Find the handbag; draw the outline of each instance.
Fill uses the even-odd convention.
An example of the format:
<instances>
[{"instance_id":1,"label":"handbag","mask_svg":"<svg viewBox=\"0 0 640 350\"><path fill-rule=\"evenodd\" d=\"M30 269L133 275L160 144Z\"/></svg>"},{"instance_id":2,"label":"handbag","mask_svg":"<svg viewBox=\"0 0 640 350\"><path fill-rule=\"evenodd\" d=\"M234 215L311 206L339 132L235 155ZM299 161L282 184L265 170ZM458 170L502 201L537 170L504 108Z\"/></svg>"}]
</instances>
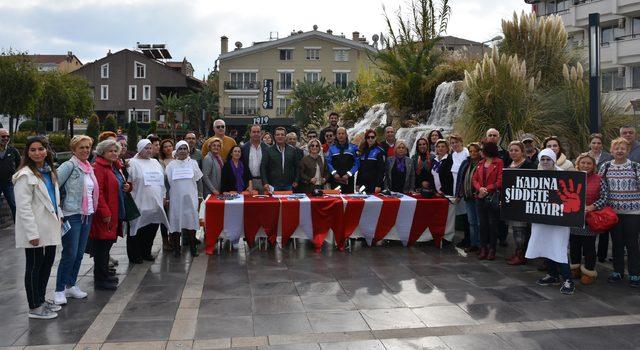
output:
<instances>
[{"instance_id":1,"label":"handbag","mask_svg":"<svg viewBox=\"0 0 640 350\"><path fill-rule=\"evenodd\" d=\"M501 191L498 189L497 184L497 177L494 183L494 191L490 193L486 196L483 198L485 202L485 204L489 205L490 208L496 211L500 210L501 202Z\"/></svg>"},{"instance_id":2,"label":"handbag","mask_svg":"<svg viewBox=\"0 0 640 350\"><path fill-rule=\"evenodd\" d=\"M585 220L590 230L596 233L606 232L610 230L617 225L619 219L613 208L606 206L599 210L588 212L586 214Z\"/></svg>"},{"instance_id":3,"label":"handbag","mask_svg":"<svg viewBox=\"0 0 640 350\"><path fill-rule=\"evenodd\" d=\"M124 202L125 216L124 220L127 221L131 221L141 216L140 212L130 192L125 192L124 195Z\"/></svg>"}]
</instances>

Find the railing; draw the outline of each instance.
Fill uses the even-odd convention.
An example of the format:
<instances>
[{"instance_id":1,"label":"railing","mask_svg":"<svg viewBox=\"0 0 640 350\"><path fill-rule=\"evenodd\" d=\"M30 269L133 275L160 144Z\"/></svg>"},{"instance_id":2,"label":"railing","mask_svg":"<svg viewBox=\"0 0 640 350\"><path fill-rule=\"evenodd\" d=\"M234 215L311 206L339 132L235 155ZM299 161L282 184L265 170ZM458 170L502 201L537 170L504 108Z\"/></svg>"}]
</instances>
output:
<instances>
[{"instance_id":1,"label":"railing","mask_svg":"<svg viewBox=\"0 0 640 350\"><path fill-rule=\"evenodd\" d=\"M223 111L225 115L230 115L247 116L258 115L260 109L256 108L224 108Z\"/></svg>"},{"instance_id":2,"label":"railing","mask_svg":"<svg viewBox=\"0 0 640 350\"><path fill-rule=\"evenodd\" d=\"M227 90L259 90L261 84L257 81L225 81L224 84L224 89Z\"/></svg>"}]
</instances>

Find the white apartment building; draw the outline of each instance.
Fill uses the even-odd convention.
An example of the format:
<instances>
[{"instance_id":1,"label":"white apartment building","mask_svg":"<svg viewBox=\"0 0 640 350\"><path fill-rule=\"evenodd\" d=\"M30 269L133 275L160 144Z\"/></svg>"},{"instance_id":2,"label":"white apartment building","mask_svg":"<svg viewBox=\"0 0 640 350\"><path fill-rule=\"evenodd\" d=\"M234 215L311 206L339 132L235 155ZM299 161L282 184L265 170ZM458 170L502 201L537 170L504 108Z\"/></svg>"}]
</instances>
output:
<instances>
[{"instance_id":1,"label":"white apartment building","mask_svg":"<svg viewBox=\"0 0 640 350\"><path fill-rule=\"evenodd\" d=\"M556 14L561 17L569 36L569 43L575 46L584 46L585 54L588 47L588 18L590 13L599 13L601 24L601 59L602 91L617 100L626 108L629 113L640 113L640 0L560 0L556 1L536 0L524 0L528 3L532 4L533 10L540 16Z\"/></svg>"}]
</instances>

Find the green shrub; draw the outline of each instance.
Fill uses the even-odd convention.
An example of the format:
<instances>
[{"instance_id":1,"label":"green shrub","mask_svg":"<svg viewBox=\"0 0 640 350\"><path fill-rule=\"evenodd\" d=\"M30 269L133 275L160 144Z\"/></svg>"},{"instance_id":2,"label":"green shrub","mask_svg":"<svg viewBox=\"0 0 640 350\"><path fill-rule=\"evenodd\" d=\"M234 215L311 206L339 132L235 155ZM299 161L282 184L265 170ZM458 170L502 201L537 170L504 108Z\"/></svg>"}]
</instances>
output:
<instances>
[{"instance_id":1,"label":"green shrub","mask_svg":"<svg viewBox=\"0 0 640 350\"><path fill-rule=\"evenodd\" d=\"M46 136L49 140L51 147L57 152L65 152L69 151L69 147L70 137L64 133L60 133L56 132L57 133L50 133Z\"/></svg>"},{"instance_id":2,"label":"green shrub","mask_svg":"<svg viewBox=\"0 0 640 350\"><path fill-rule=\"evenodd\" d=\"M133 119L129 124L127 132L127 146L128 150L133 151L137 150L138 134L139 136L138 126L137 122Z\"/></svg>"},{"instance_id":3,"label":"green shrub","mask_svg":"<svg viewBox=\"0 0 640 350\"><path fill-rule=\"evenodd\" d=\"M156 120L152 120L149 125L149 128L148 133L151 134L156 134L157 132L158 124Z\"/></svg>"},{"instance_id":4,"label":"green shrub","mask_svg":"<svg viewBox=\"0 0 640 350\"><path fill-rule=\"evenodd\" d=\"M92 114L89 118L86 133L86 135L91 137L94 141L94 145L97 144L97 140L99 135L100 129L100 125L99 118L96 114Z\"/></svg>"},{"instance_id":5,"label":"green shrub","mask_svg":"<svg viewBox=\"0 0 640 350\"><path fill-rule=\"evenodd\" d=\"M23 122L19 125L19 130L22 131L29 131L36 132L37 130L37 125L36 120L35 120L30 119Z\"/></svg>"},{"instance_id":6,"label":"green shrub","mask_svg":"<svg viewBox=\"0 0 640 350\"><path fill-rule=\"evenodd\" d=\"M117 128L117 121L114 115L112 114L108 114L104 121L103 126L103 131L109 131L116 132Z\"/></svg>"}]
</instances>

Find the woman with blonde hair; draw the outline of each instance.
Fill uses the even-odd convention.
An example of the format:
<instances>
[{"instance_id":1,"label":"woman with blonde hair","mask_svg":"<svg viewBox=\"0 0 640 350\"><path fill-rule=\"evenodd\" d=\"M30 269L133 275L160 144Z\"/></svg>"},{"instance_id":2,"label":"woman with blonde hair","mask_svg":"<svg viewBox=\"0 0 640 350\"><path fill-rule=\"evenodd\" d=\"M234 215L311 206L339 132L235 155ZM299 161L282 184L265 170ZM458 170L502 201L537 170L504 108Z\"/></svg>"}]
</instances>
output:
<instances>
[{"instance_id":1,"label":"woman with blonde hair","mask_svg":"<svg viewBox=\"0 0 640 350\"><path fill-rule=\"evenodd\" d=\"M322 146L319 140L314 138L307 143L309 154L302 158L299 166L300 182L299 189L301 193L311 194L315 188L321 188L325 185L329 178L329 174L327 165L322 156Z\"/></svg>"},{"instance_id":2,"label":"woman with blonde hair","mask_svg":"<svg viewBox=\"0 0 640 350\"><path fill-rule=\"evenodd\" d=\"M205 198L209 195L217 195L221 193L221 179L222 169L224 165L224 162L220 154L222 147L222 140L214 137L209 142L208 149L209 153L205 155L202 164L203 179L202 177L203 189L203 197Z\"/></svg>"},{"instance_id":3,"label":"woman with blonde hair","mask_svg":"<svg viewBox=\"0 0 640 350\"><path fill-rule=\"evenodd\" d=\"M389 157L386 162L385 183L385 188L393 192L406 193L412 192L415 188L415 174L413 168L413 162L408 155L408 147L405 140L397 140L394 149L394 156Z\"/></svg>"},{"instance_id":4,"label":"woman with blonde hair","mask_svg":"<svg viewBox=\"0 0 640 350\"><path fill-rule=\"evenodd\" d=\"M67 304L67 297L80 299L87 297L87 293L81 290L76 284L79 271L87 243L93 215L97 209L99 196L99 186L92 167L88 160L91 153L93 141L89 136L79 135L72 138L70 148L73 154L71 159L61 164L57 170L60 187L60 192L64 194L61 205L65 219L70 224L70 229L62 238L62 247L61 257L58 267L56 281L56 289L54 295L54 302L59 305Z\"/></svg>"}]
</instances>

